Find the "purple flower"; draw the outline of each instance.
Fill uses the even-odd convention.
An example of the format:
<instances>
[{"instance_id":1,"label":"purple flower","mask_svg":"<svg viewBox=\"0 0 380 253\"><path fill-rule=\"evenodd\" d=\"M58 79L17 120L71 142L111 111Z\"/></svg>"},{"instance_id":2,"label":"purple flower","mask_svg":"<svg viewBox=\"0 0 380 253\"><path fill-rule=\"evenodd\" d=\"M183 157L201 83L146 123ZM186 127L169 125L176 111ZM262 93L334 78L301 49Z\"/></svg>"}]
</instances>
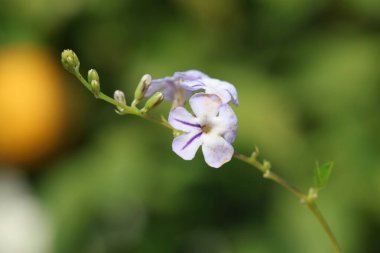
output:
<instances>
[{"instance_id":1,"label":"purple flower","mask_svg":"<svg viewBox=\"0 0 380 253\"><path fill-rule=\"evenodd\" d=\"M234 150L231 144L235 139L237 128L237 117L230 106L222 103L221 99L216 95L200 93L192 96L189 101L195 116L191 114L183 107L177 107L170 112L169 118L169 122L172 127L185 133L173 139L172 148L175 153L185 160L192 160L201 145L206 163L211 167L218 168L227 162L231 160Z\"/></svg>"},{"instance_id":2,"label":"purple flower","mask_svg":"<svg viewBox=\"0 0 380 253\"><path fill-rule=\"evenodd\" d=\"M173 101L180 96L186 100L192 95L192 90L186 89L181 85L185 81L194 81L203 78L207 78L208 76L201 72L196 70L190 70L185 72L175 72L172 77L167 77L159 79L155 79L151 82L150 86L145 95L147 97L152 96L155 92L159 91L163 92L165 100L169 100Z\"/></svg>"},{"instance_id":3,"label":"purple flower","mask_svg":"<svg viewBox=\"0 0 380 253\"><path fill-rule=\"evenodd\" d=\"M198 90L203 89L206 94L214 94L220 97L222 101L223 104L226 104L231 101L234 105L238 106L238 97L237 92L234 86L230 83L216 79L207 77L208 78L201 78L199 79L186 81L182 83L182 87L187 90L195 91Z\"/></svg>"},{"instance_id":4,"label":"purple flower","mask_svg":"<svg viewBox=\"0 0 380 253\"><path fill-rule=\"evenodd\" d=\"M207 94L214 94L220 97L223 104L227 104L228 102L232 101L233 104L238 105L238 99L237 92L234 86L227 82L216 79L211 78L205 74L199 71L195 70L191 70L183 72L177 72L171 77L164 77L166 78L152 80L152 82L145 96L150 96L156 92L159 91L163 92L165 100L177 101L176 104L180 106L183 106L185 102L191 95L195 91L199 90L203 90Z\"/></svg>"}]
</instances>

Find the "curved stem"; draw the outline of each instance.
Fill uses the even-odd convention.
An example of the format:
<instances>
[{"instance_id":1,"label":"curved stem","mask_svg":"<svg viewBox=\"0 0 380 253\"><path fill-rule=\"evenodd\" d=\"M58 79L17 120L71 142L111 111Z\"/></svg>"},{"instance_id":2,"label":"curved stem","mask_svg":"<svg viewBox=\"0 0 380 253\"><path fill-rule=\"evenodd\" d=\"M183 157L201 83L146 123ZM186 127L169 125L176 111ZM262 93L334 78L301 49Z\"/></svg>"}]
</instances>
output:
<instances>
[{"instance_id":1,"label":"curved stem","mask_svg":"<svg viewBox=\"0 0 380 253\"><path fill-rule=\"evenodd\" d=\"M271 171L270 164L268 161L261 162L257 160L258 150L250 156L246 156L237 152L234 153L234 158L238 160L242 161L255 168L262 172L264 178L271 180L284 188L290 192L298 198L300 202L306 204L308 208L316 218L323 228L329 239L334 249L335 253L341 253L339 245L330 227L315 203L316 197L307 195L303 193L295 187L290 184L278 175ZM131 114L148 120L171 130L174 130L168 122L164 120L160 119L153 118L146 114L142 112L134 105L130 106L117 102L117 101L101 92L96 95L96 98L100 99L109 103L123 110L118 113L123 114ZM82 76L79 72L73 73L79 80L89 91L93 93L91 86Z\"/></svg>"},{"instance_id":2,"label":"curved stem","mask_svg":"<svg viewBox=\"0 0 380 253\"><path fill-rule=\"evenodd\" d=\"M141 118L146 119L150 121L165 127L169 129L173 129L167 122L162 120L151 117L148 115L140 111L135 105L131 106L128 106L124 104L122 104L118 102L112 98L101 92L95 97L102 100L119 108L121 108L124 110L119 114L130 114L141 117ZM77 78L89 91L93 93L91 86L83 77L80 73L81 72L75 72L74 74Z\"/></svg>"},{"instance_id":3,"label":"curved stem","mask_svg":"<svg viewBox=\"0 0 380 253\"><path fill-rule=\"evenodd\" d=\"M341 253L339 245L332 231L327 222L320 211L315 202L315 197L311 197L303 193L295 187L286 182L286 181L275 173L270 170L270 164L264 161L263 163L259 162L256 158L258 154L257 152L254 153L249 157L236 152L233 157L248 164L262 172L264 178L271 180L278 184L290 192L294 195L299 199L301 203L305 203L309 209L316 218L324 230L330 241L334 249L335 253Z\"/></svg>"},{"instance_id":4,"label":"curved stem","mask_svg":"<svg viewBox=\"0 0 380 253\"><path fill-rule=\"evenodd\" d=\"M258 161L255 156L248 157L239 153L235 152L234 154L234 158L244 162L254 167L259 170L263 173L263 177L265 178L273 181L280 185L295 195L295 196L301 200L307 197L307 196L295 187L289 184L275 173L271 171L269 167L264 166L264 164Z\"/></svg>"}]
</instances>

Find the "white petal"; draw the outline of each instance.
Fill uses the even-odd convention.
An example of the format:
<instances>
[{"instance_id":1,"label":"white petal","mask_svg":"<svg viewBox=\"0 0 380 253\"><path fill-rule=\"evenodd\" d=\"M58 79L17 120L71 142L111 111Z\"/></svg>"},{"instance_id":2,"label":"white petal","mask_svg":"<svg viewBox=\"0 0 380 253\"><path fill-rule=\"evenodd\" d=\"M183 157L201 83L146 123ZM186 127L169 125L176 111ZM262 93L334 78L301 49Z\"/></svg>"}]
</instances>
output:
<instances>
[{"instance_id":1,"label":"white petal","mask_svg":"<svg viewBox=\"0 0 380 253\"><path fill-rule=\"evenodd\" d=\"M194 157L199 147L202 143L202 132L190 132L192 133L187 133L179 136L174 139L172 145L172 150L179 156L185 160L192 160Z\"/></svg>"},{"instance_id":2,"label":"white petal","mask_svg":"<svg viewBox=\"0 0 380 253\"><path fill-rule=\"evenodd\" d=\"M214 94L218 96L221 100L223 104L226 104L230 102L231 100L231 94L226 90L222 89L219 87L206 87L205 89L205 93L208 94Z\"/></svg>"},{"instance_id":3,"label":"white petal","mask_svg":"<svg viewBox=\"0 0 380 253\"><path fill-rule=\"evenodd\" d=\"M205 93L210 94L215 94L219 96L224 104L228 103L231 101L236 105L238 105L238 101L237 92L234 86L230 83L216 79L212 78L204 78L200 80L205 86Z\"/></svg>"},{"instance_id":4,"label":"white petal","mask_svg":"<svg viewBox=\"0 0 380 253\"><path fill-rule=\"evenodd\" d=\"M190 98L189 102L194 114L199 118L207 118L212 117L217 115L218 111L219 108L222 103L220 99L217 95L209 94L199 93L194 95Z\"/></svg>"},{"instance_id":5,"label":"white petal","mask_svg":"<svg viewBox=\"0 0 380 253\"><path fill-rule=\"evenodd\" d=\"M188 132L197 131L201 131L201 125L199 124L197 119L192 115L183 107L177 107L170 112L168 121L171 126L176 129L181 131Z\"/></svg>"},{"instance_id":6,"label":"white petal","mask_svg":"<svg viewBox=\"0 0 380 253\"><path fill-rule=\"evenodd\" d=\"M233 84L223 81L222 80L218 88L222 89L228 92L230 95L232 103L238 106L238 97L236 89Z\"/></svg>"},{"instance_id":7,"label":"white petal","mask_svg":"<svg viewBox=\"0 0 380 253\"><path fill-rule=\"evenodd\" d=\"M202 138L203 140L202 149L205 160L208 165L215 168L219 168L220 167L227 162L229 162L233 156L234 150L231 144L229 143L221 137L216 135L212 135L208 136L203 136Z\"/></svg>"},{"instance_id":8,"label":"white petal","mask_svg":"<svg viewBox=\"0 0 380 253\"><path fill-rule=\"evenodd\" d=\"M235 140L237 128L238 126L238 121L236 115L232 109L228 104L225 104L221 106L220 105L218 117L216 119L217 126L217 130L218 134L223 136L226 140L227 142L231 143Z\"/></svg>"}]
</instances>

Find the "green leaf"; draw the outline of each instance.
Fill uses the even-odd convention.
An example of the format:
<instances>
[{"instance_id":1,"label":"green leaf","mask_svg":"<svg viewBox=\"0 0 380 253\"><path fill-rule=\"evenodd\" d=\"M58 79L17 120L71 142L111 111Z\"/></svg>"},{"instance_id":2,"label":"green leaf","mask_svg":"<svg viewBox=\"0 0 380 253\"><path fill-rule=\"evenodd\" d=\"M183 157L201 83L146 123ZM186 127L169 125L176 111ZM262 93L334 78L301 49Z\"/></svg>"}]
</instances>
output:
<instances>
[{"instance_id":1,"label":"green leaf","mask_svg":"<svg viewBox=\"0 0 380 253\"><path fill-rule=\"evenodd\" d=\"M332 171L333 166L333 162L327 162L321 165L321 166L317 163L316 169L314 171L314 181L315 187L319 190L325 187L328 182L330 176Z\"/></svg>"}]
</instances>

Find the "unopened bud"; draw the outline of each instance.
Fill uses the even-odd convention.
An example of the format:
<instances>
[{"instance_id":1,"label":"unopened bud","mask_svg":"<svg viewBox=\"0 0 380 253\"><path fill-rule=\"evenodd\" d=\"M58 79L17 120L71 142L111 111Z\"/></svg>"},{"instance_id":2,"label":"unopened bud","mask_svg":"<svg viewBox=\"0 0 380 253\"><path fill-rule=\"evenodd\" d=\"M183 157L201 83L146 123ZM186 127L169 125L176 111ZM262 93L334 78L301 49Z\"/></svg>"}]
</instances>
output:
<instances>
[{"instance_id":1,"label":"unopened bud","mask_svg":"<svg viewBox=\"0 0 380 253\"><path fill-rule=\"evenodd\" d=\"M144 108L140 110L142 111L141 112L145 113L150 110L154 108L160 104L163 101L164 97L162 93L160 92L156 92L154 95L149 98L145 104Z\"/></svg>"},{"instance_id":2,"label":"unopened bud","mask_svg":"<svg viewBox=\"0 0 380 253\"><path fill-rule=\"evenodd\" d=\"M61 55L61 62L65 69L72 73L79 71L80 63L79 59L75 53L71 50L67 49L68 50L64 50Z\"/></svg>"},{"instance_id":3,"label":"unopened bud","mask_svg":"<svg viewBox=\"0 0 380 253\"><path fill-rule=\"evenodd\" d=\"M263 162L263 169L266 171L270 171L271 167L271 163L269 161L265 160Z\"/></svg>"},{"instance_id":4,"label":"unopened bud","mask_svg":"<svg viewBox=\"0 0 380 253\"><path fill-rule=\"evenodd\" d=\"M255 151L252 152L249 158L250 163L251 162L255 162L256 161L259 154L259 151L257 147L256 146Z\"/></svg>"},{"instance_id":5,"label":"unopened bud","mask_svg":"<svg viewBox=\"0 0 380 253\"><path fill-rule=\"evenodd\" d=\"M90 83L94 80L96 80L100 82L99 76L96 70L94 69L90 69L88 72L88 82Z\"/></svg>"},{"instance_id":6,"label":"unopened bud","mask_svg":"<svg viewBox=\"0 0 380 253\"><path fill-rule=\"evenodd\" d=\"M134 105L137 105L144 97L150 85L152 80L151 75L147 74L145 74L141 79L135 91L134 98Z\"/></svg>"},{"instance_id":7,"label":"unopened bud","mask_svg":"<svg viewBox=\"0 0 380 253\"><path fill-rule=\"evenodd\" d=\"M119 90L116 90L114 93L114 97L115 101L123 105L126 105L126 101L125 96L123 92ZM117 106L118 111L121 112L125 109L119 106Z\"/></svg>"},{"instance_id":8,"label":"unopened bud","mask_svg":"<svg viewBox=\"0 0 380 253\"><path fill-rule=\"evenodd\" d=\"M96 98L98 98L100 93L100 84L98 80L92 80L90 84L91 86L91 90Z\"/></svg>"},{"instance_id":9,"label":"unopened bud","mask_svg":"<svg viewBox=\"0 0 380 253\"><path fill-rule=\"evenodd\" d=\"M91 90L96 98L98 98L100 93L100 83L99 76L96 70L92 69L88 71L88 83L90 84L91 88Z\"/></svg>"}]
</instances>

